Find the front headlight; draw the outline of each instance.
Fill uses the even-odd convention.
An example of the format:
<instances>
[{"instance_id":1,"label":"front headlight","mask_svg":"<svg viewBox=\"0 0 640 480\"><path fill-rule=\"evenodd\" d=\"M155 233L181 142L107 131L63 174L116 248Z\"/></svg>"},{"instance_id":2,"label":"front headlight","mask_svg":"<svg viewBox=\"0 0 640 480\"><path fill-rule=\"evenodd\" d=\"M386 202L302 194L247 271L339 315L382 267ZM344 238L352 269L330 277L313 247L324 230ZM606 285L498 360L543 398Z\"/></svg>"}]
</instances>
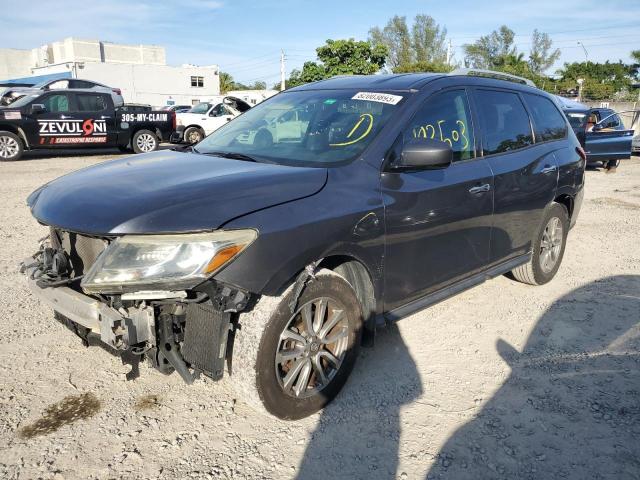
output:
<instances>
[{"instance_id":1,"label":"front headlight","mask_svg":"<svg viewBox=\"0 0 640 480\"><path fill-rule=\"evenodd\" d=\"M194 287L209 277L238 255L257 238L256 230L246 229L194 234L174 235L130 235L120 237L111 243L90 269L81 282L82 289L88 292L119 293L125 291L148 289L164 289L177 290Z\"/></svg>"}]
</instances>

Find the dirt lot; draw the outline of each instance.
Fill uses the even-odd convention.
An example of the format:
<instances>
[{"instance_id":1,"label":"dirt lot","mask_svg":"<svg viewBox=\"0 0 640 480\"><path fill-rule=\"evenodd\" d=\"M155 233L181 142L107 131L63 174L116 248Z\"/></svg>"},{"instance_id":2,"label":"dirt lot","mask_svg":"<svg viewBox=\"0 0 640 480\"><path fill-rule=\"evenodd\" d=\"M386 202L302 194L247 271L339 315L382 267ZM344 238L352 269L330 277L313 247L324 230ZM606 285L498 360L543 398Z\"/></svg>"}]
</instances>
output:
<instances>
[{"instance_id":1,"label":"dirt lot","mask_svg":"<svg viewBox=\"0 0 640 480\"><path fill-rule=\"evenodd\" d=\"M587 174L587 195L576 227L570 234L564 262L554 282L542 287L529 287L501 277L381 331L373 349L363 349L354 373L337 400L325 411L301 422L287 423L257 415L235 397L228 383L200 380L188 388L177 375L166 377L143 366L138 381L125 382L126 366L100 349L85 349L73 335L52 319L52 312L30 296L15 266L33 251L46 231L31 218L23 200L37 186L58 176L111 157L93 156L38 157L0 166L0 478L253 478L423 478L515 478L640 479L640 159L625 161L614 176L591 170Z\"/></svg>"}]
</instances>

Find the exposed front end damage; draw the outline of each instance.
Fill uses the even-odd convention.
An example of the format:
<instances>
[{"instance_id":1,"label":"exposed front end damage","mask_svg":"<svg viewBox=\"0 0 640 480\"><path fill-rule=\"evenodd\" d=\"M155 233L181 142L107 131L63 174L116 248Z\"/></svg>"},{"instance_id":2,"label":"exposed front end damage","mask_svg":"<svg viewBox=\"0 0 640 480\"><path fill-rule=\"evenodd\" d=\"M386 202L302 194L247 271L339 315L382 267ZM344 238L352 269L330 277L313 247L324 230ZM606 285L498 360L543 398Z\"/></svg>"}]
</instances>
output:
<instances>
[{"instance_id":1,"label":"exposed front end damage","mask_svg":"<svg viewBox=\"0 0 640 480\"><path fill-rule=\"evenodd\" d=\"M176 371L189 385L202 373L216 381L223 376L230 331L233 327L232 314L245 308L250 296L247 292L209 280L190 290L162 291L158 290L131 292L116 294L86 294L80 284L81 279L109 244L110 239L89 237L52 229L49 236L42 241L38 252L21 264L21 271L27 275L29 287L34 295L54 310L55 318L81 338L85 346L100 346L111 353L120 356L123 362L133 367L126 377L132 379L138 377L138 363L146 357L155 368L166 374Z\"/></svg>"}]
</instances>

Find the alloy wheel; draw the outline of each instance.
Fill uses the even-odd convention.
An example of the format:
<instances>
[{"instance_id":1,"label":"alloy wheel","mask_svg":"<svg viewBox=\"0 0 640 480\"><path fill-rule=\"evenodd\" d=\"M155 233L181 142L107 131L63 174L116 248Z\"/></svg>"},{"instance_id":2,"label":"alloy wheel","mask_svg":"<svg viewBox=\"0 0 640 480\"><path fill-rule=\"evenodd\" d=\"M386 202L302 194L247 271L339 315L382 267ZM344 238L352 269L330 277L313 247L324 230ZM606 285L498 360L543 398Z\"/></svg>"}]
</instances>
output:
<instances>
[{"instance_id":1,"label":"alloy wheel","mask_svg":"<svg viewBox=\"0 0 640 480\"><path fill-rule=\"evenodd\" d=\"M156 141L152 134L142 133L144 134L139 135L136 140L136 144L139 149L144 152L150 152L154 150L156 145Z\"/></svg>"},{"instance_id":2,"label":"alloy wheel","mask_svg":"<svg viewBox=\"0 0 640 480\"><path fill-rule=\"evenodd\" d=\"M349 337L349 326L346 310L333 299L326 297L322 297L310 301L301 306L292 316L280 336L275 359L276 376L279 384L285 393L296 398L305 398L315 395L329 384L338 372L347 352Z\"/></svg>"},{"instance_id":3,"label":"alloy wheel","mask_svg":"<svg viewBox=\"0 0 640 480\"><path fill-rule=\"evenodd\" d=\"M540 266L544 273L548 273L552 271L558 262L562 248L563 236L563 228L562 223L558 217L552 217L549 221L544 229L540 245L540 251L539 255L540 261Z\"/></svg>"},{"instance_id":4,"label":"alloy wheel","mask_svg":"<svg viewBox=\"0 0 640 480\"><path fill-rule=\"evenodd\" d=\"M17 141L13 138L6 136L2 136L0 139L0 156L4 159L10 159L17 155L19 151L19 146Z\"/></svg>"}]
</instances>

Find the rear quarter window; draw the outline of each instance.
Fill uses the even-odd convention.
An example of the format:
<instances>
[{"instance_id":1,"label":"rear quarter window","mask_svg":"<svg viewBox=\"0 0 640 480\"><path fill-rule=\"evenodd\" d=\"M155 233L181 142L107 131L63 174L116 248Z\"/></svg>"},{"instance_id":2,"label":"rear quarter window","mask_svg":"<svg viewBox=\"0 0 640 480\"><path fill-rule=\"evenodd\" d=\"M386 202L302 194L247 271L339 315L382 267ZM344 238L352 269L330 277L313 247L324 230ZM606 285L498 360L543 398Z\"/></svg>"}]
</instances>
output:
<instances>
[{"instance_id":1,"label":"rear quarter window","mask_svg":"<svg viewBox=\"0 0 640 480\"><path fill-rule=\"evenodd\" d=\"M531 94L522 94L532 117L536 142L540 142L556 140L565 138L567 134L567 125L564 117L555 106L552 101L539 95Z\"/></svg>"},{"instance_id":2,"label":"rear quarter window","mask_svg":"<svg viewBox=\"0 0 640 480\"><path fill-rule=\"evenodd\" d=\"M478 108L483 141L483 151L485 155L497 154L511 151L526 147L533 144L533 136L528 115L520 98L516 93L496 90L476 90L474 94Z\"/></svg>"}]
</instances>

